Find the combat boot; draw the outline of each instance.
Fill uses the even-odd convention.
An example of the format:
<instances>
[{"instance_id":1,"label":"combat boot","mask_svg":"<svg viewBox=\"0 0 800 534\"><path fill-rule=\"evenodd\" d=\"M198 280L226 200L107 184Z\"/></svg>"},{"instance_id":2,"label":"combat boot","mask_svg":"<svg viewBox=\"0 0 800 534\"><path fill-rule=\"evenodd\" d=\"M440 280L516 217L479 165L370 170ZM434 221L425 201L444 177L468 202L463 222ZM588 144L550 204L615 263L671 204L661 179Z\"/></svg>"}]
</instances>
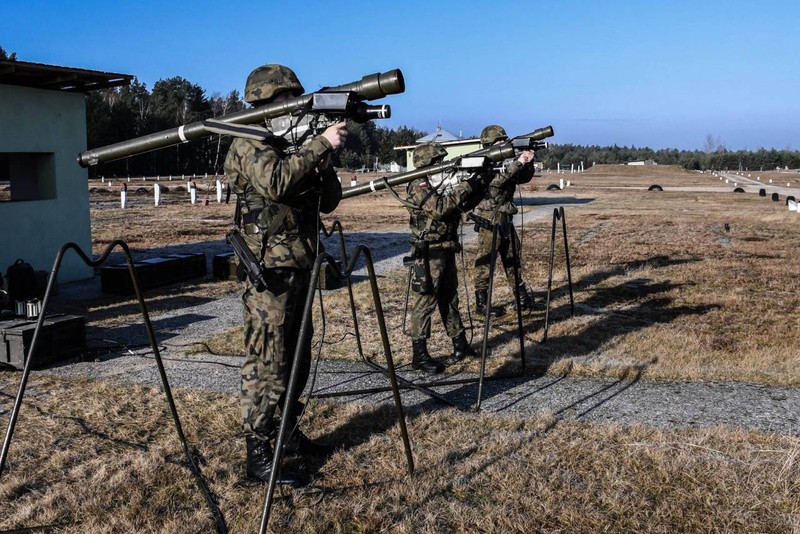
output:
<instances>
[{"instance_id":1,"label":"combat boot","mask_svg":"<svg viewBox=\"0 0 800 534\"><path fill-rule=\"evenodd\" d=\"M515 299L514 303L516 307L517 297L518 299L521 310L531 311L535 309L535 300L533 295L530 289L524 284L522 284L514 290Z\"/></svg>"},{"instance_id":2,"label":"combat boot","mask_svg":"<svg viewBox=\"0 0 800 534\"><path fill-rule=\"evenodd\" d=\"M443 372L446 367L441 362L432 358L427 351L427 338L422 338L420 339L412 339L412 347L413 351L412 360L412 369L419 370L429 374L437 374Z\"/></svg>"},{"instance_id":3,"label":"combat boot","mask_svg":"<svg viewBox=\"0 0 800 534\"><path fill-rule=\"evenodd\" d=\"M329 456L335 451L335 447L332 445L312 440L305 435L301 430L295 429L292 433L284 449L287 454L292 454L309 456L314 457L325 457Z\"/></svg>"},{"instance_id":4,"label":"combat boot","mask_svg":"<svg viewBox=\"0 0 800 534\"><path fill-rule=\"evenodd\" d=\"M260 439L254 435L246 435L246 442L247 457L246 468L246 473L248 478L262 482L268 483L272 472L272 463L274 456L273 449L268 441ZM287 485L294 487L298 487L304 485L299 476L295 473L281 469L276 480L276 484Z\"/></svg>"},{"instance_id":5,"label":"combat boot","mask_svg":"<svg viewBox=\"0 0 800 534\"><path fill-rule=\"evenodd\" d=\"M478 355L469 344L466 339L465 333L462 333L454 338L453 341L454 352L446 362L448 365L457 363L468 357L478 357Z\"/></svg>"},{"instance_id":6,"label":"combat boot","mask_svg":"<svg viewBox=\"0 0 800 534\"><path fill-rule=\"evenodd\" d=\"M475 293L476 308L477 312L480 316L485 316L488 297L488 289L486 290L476 290ZM489 305L489 316L493 318L502 317L505 313L505 309L502 307Z\"/></svg>"}]
</instances>

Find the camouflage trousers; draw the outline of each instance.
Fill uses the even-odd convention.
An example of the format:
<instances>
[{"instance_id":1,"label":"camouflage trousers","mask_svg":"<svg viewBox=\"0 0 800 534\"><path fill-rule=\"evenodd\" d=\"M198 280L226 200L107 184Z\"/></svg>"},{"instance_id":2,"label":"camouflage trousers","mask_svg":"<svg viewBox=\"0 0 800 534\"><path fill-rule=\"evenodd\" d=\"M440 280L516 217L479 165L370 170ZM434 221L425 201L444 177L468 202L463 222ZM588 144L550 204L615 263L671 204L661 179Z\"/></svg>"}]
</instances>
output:
<instances>
[{"instance_id":1,"label":"camouflage trousers","mask_svg":"<svg viewBox=\"0 0 800 534\"><path fill-rule=\"evenodd\" d=\"M521 264L518 256L521 247L520 241L513 224L506 224L507 231L499 231L497 237L497 255L500 259L510 285L513 289L524 283L521 268ZM480 228L479 232L474 269L474 279L475 291L488 291L489 284L492 240L493 232L488 229ZM515 265L519 272L519 284L515 278ZM512 239L515 244L515 249L512 246ZM514 249L518 254L514 255Z\"/></svg>"},{"instance_id":2,"label":"camouflage trousers","mask_svg":"<svg viewBox=\"0 0 800 534\"><path fill-rule=\"evenodd\" d=\"M437 306L448 336L452 338L462 334L464 330L459 311L458 281L454 250L431 249L429 253L429 284L425 284L425 280L412 280L413 294L409 309L410 313L407 325L406 332L412 339L428 338L430 336L432 316ZM412 273L412 277L417 277L424 272L424 258L417 258Z\"/></svg>"},{"instance_id":3,"label":"camouflage trousers","mask_svg":"<svg viewBox=\"0 0 800 534\"><path fill-rule=\"evenodd\" d=\"M274 416L278 406L283 407L292 363L298 340L304 304L311 273L305 269L267 269L268 290L258 293L248 279L243 294L244 314L244 337L246 357L241 369L240 406L244 431L267 437L275 427ZM303 407L298 399L305 387L310 372L311 354L311 335L309 334L303 348L299 362L297 392L292 402L291 416L296 419Z\"/></svg>"}]
</instances>

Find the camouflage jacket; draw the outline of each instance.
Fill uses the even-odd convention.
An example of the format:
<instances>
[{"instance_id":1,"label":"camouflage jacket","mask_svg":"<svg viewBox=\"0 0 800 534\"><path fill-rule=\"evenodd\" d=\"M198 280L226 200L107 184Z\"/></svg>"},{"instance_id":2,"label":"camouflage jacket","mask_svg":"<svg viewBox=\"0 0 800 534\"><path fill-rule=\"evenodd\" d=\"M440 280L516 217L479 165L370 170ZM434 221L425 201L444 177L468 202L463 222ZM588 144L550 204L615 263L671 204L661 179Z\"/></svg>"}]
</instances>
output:
<instances>
[{"instance_id":1,"label":"camouflage jacket","mask_svg":"<svg viewBox=\"0 0 800 534\"><path fill-rule=\"evenodd\" d=\"M474 207L480 198L474 189L472 181L463 181L445 192L439 192L436 188L432 187L426 178L420 178L409 183L407 187L407 201L417 207L417 209L408 208L410 215L409 224L412 234L411 240L414 247L426 243L433 248L454 249L458 248L458 227L461 222L461 213Z\"/></svg>"},{"instance_id":2,"label":"camouflage jacket","mask_svg":"<svg viewBox=\"0 0 800 534\"><path fill-rule=\"evenodd\" d=\"M291 157L285 153L285 141L277 138L269 144L254 140L240 138L234 139L226 158L224 167L231 190L237 194L241 207L245 239L252 250L263 259L267 268L285 267L296 268L311 268L316 257L315 246L318 235L319 212L329 213L336 208L341 198L341 185L332 166L321 172L316 167L332 149L330 142L318 136ZM263 243L263 237L283 204L290 208L275 232Z\"/></svg>"},{"instance_id":3,"label":"camouflage jacket","mask_svg":"<svg viewBox=\"0 0 800 534\"><path fill-rule=\"evenodd\" d=\"M517 213L517 209L513 202L516 186L530 182L533 177L535 171L533 163L524 164L514 159L504 170L496 171L482 199L474 210L475 214L490 220L494 224L502 223L505 215L513 215Z\"/></svg>"}]
</instances>

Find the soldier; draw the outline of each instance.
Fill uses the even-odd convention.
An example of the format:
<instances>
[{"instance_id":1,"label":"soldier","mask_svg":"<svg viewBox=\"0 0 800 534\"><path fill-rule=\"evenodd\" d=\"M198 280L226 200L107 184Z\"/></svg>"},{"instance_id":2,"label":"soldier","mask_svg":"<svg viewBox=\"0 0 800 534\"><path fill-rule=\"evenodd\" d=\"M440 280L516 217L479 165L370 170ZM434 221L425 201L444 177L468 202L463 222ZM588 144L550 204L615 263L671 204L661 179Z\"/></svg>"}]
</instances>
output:
<instances>
[{"instance_id":1,"label":"soldier","mask_svg":"<svg viewBox=\"0 0 800 534\"><path fill-rule=\"evenodd\" d=\"M414 260L411 283L414 293L407 333L412 339L412 367L431 374L441 373L444 369L444 364L430 356L427 349L427 339L430 335L431 318L437 305L448 336L452 338L454 350L447 363L455 363L468 356L477 356L467 342L458 307L458 284L455 255L460 249L457 234L462 212L471 209L478 201L483 188L483 177L478 176L459 183L447 191L441 174L416 179L407 185L407 199L410 216L411 241ZM413 153L413 162L416 168L424 168L440 163L448 152L438 143L432 142L417 146Z\"/></svg>"},{"instance_id":2,"label":"soldier","mask_svg":"<svg viewBox=\"0 0 800 534\"><path fill-rule=\"evenodd\" d=\"M248 279L244 280L244 338L247 354L241 370L240 406L246 440L248 477L262 481L269 481L273 453L270 439L275 437L278 422L274 418L277 406L282 407L297 341L305 297L317 252L319 213L333 212L341 198L341 185L329 160L331 153L344 145L347 133L343 122L328 128L292 155L287 155L288 142L280 136L262 141L235 138L225 159L225 172L237 199L245 239L252 251L264 261L268 288L259 293ZM279 102L303 94L304 90L293 70L281 65L265 65L255 69L247 78L244 100L255 106ZM303 406L298 400L310 372L311 353L310 336L302 351L297 398L292 399L291 419L295 425ZM330 447L312 442L296 428L285 450L290 453L322 455L331 451ZM283 470L277 483L295 485L301 484L297 474Z\"/></svg>"},{"instance_id":3,"label":"soldier","mask_svg":"<svg viewBox=\"0 0 800 534\"><path fill-rule=\"evenodd\" d=\"M534 151L527 150L521 153L519 157L502 170L496 171L493 175L483 198L473 211L474 214L502 227L497 240L497 253L501 259L507 278L519 300L522 309L530 310L534 308L534 299L519 270L519 284L515 279L514 268L520 269L519 253L521 249L521 244L513 225L513 215L517 213L517 209L513 202L516 185L528 183L532 178L535 170L533 165ZM475 262L475 298L477 311L481 314L485 314L488 298L489 276L491 256L492 230L480 227ZM505 142L508 137L504 129L497 125L491 125L483 128L480 138L483 148ZM489 311L492 318L505 314L504 308L490 305ZM511 243L513 238L518 254L514 255Z\"/></svg>"}]
</instances>

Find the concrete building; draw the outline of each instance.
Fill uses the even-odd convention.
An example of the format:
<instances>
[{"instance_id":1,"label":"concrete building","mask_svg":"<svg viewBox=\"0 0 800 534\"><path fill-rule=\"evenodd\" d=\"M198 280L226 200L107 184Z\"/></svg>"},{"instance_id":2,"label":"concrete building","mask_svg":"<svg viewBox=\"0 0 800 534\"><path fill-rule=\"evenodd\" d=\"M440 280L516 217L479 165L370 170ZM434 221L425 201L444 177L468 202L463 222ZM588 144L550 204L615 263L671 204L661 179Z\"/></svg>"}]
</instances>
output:
<instances>
[{"instance_id":1,"label":"concrete building","mask_svg":"<svg viewBox=\"0 0 800 534\"><path fill-rule=\"evenodd\" d=\"M452 159L475 151L481 149L480 139L474 138L464 139L456 136L438 125L436 131L428 135L416 140L416 144L412 145L395 147L395 150L405 150L406 156L406 166L408 170L412 170L416 167L413 164L413 150L419 144L426 142L434 141L438 142L444 147L447 152L445 159Z\"/></svg>"},{"instance_id":2,"label":"concrete building","mask_svg":"<svg viewBox=\"0 0 800 534\"><path fill-rule=\"evenodd\" d=\"M76 155L86 149L86 124L85 93L93 90L128 85L134 76L10 60L0 60L0 269L3 273L16 259L21 258L38 270L50 271L58 250L64 243L73 242L91 255L91 235L87 171L77 164ZM93 271L73 252L66 254L59 276L59 283L91 277Z\"/></svg>"}]
</instances>

